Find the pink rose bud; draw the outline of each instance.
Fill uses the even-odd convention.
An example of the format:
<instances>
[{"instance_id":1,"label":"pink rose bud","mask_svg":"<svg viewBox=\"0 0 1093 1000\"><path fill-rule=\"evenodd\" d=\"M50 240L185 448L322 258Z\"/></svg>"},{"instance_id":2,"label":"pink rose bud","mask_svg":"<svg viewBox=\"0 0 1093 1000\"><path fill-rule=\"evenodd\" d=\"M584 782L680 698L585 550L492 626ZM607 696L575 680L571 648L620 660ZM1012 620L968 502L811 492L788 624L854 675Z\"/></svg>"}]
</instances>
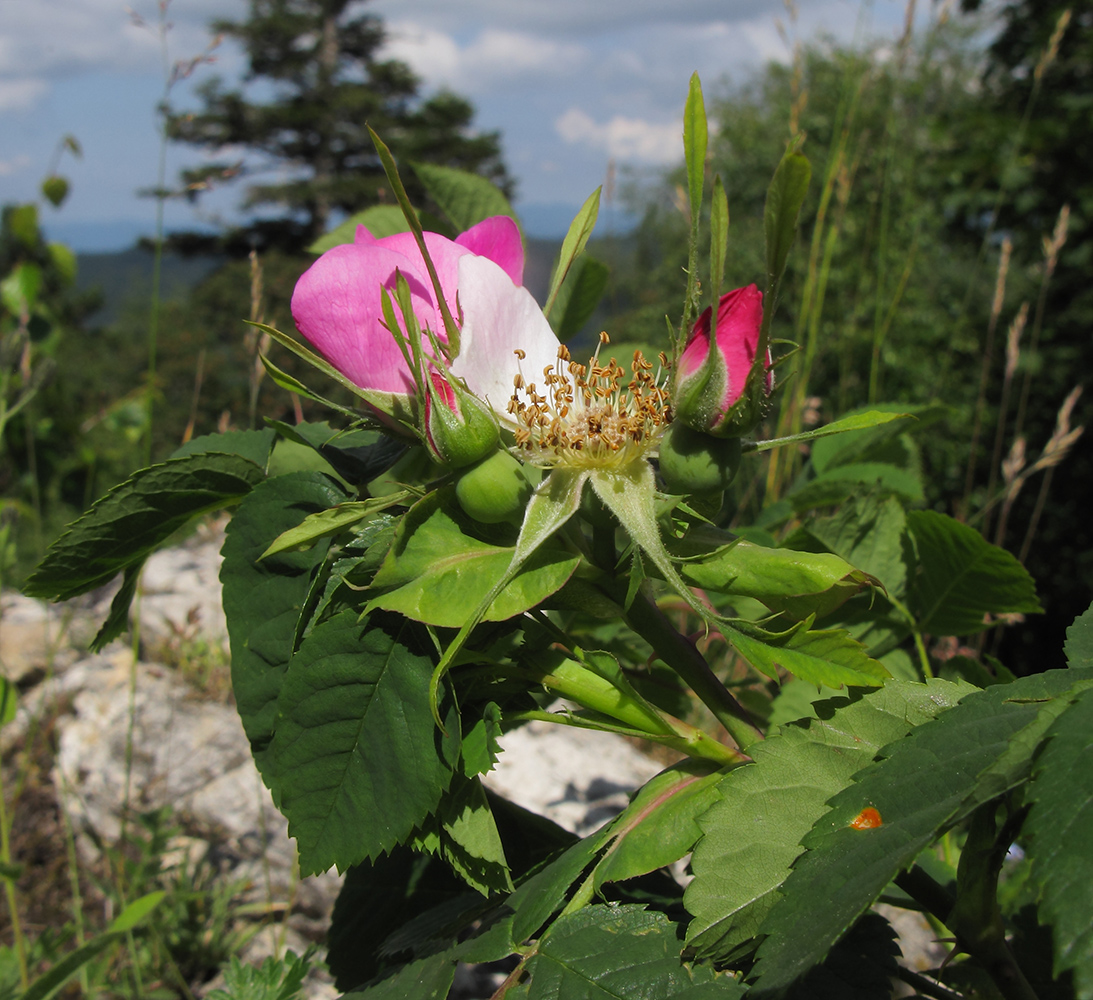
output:
<instances>
[{"instance_id":1,"label":"pink rose bud","mask_svg":"<svg viewBox=\"0 0 1093 1000\"><path fill-rule=\"evenodd\" d=\"M425 438L429 451L438 463L455 468L462 468L485 457L497 449L499 444L499 430L496 418L488 406L456 382L450 382L437 372L430 372L425 401Z\"/></svg>"},{"instance_id":2,"label":"pink rose bud","mask_svg":"<svg viewBox=\"0 0 1093 1000\"><path fill-rule=\"evenodd\" d=\"M762 402L773 390L770 351L766 352L765 366L755 365L763 319L762 292L754 284L724 294L720 300L715 331L711 338L712 308L708 308L701 314L683 351L677 367L673 397L676 418L695 430L718 437L738 436L751 430L760 419Z\"/></svg>"}]
</instances>

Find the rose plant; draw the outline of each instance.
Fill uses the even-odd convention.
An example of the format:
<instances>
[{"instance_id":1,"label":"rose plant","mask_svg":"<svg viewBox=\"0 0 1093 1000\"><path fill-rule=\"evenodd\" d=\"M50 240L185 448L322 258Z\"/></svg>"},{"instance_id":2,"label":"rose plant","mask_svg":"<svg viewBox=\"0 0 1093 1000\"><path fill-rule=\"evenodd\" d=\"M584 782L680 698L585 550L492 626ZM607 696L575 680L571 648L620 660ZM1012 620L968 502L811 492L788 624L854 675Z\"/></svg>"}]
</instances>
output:
<instances>
[{"instance_id":1,"label":"rose plant","mask_svg":"<svg viewBox=\"0 0 1093 1000\"><path fill-rule=\"evenodd\" d=\"M728 213L720 180L713 184L710 267L698 281L707 129L696 77L685 110L684 142L693 229L681 321L658 359L614 348L606 334L586 353L562 341L556 307L597 269L581 267L599 198L586 201L563 245L544 308L522 286L522 238L500 195L465 177L466 200L446 199L456 237L424 232L383 141L376 144L405 217L406 231L375 237L366 211L350 242L326 251L298 282L292 312L305 342L268 327L269 336L357 395L360 408L331 405L345 425L283 424L200 439L113 491L57 542L31 582L31 592L62 600L125 574L98 646L122 632L144 557L190 517L231 505L222 576L236 703L257 764L298 845L301 872L346 873L327 939L327 961L341 989L373 1000L447 998L458 963L499 963L497 998L889 997L894 976L928 996L960 997L983 987L1028 1000L1053 972L1026 962L1036 938L1005 923L997 885L1009 844L1020 838L1039 915L1055 927L1055 978L1093 986L1088 898L1077 899L1067 875L1077 856L1052 818L1093 797L1084 774L1077 797L1054 779L1083 759L1093 727L1093 616L1075 623L1067 667L1018 680L990 663L932 657L927 638L979 634L993 616L1039 610L1032 581L1015 559L954 519L914 507L891 460L893 442L910 449L914 416L884 407L779 441L754 438L775 390L771 331L810 167L794 142L776 168L767 202L765 281L721 294ZM536 721L640 739L674 759L601 828L582 839L491 791L488 776L512 729ZM809 472L753 524L733 523L732 479L773 447L810 445ZM879 900L928 912L962 957L926 975L898 966L888 919L870 909ZM272 471L269 456L283 439L313 447L328 466ZM291 391L324 398L265 359L270 376Z\"/></svg>"}]
</instances>

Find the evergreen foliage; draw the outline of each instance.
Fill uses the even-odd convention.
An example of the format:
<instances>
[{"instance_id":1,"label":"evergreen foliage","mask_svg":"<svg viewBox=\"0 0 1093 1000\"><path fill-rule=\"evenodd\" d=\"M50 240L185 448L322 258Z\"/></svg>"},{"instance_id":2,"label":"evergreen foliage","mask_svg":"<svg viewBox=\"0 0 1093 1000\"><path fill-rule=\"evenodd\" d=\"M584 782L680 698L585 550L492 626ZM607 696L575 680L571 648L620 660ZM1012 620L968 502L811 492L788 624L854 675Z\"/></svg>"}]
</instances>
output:
<instances>
[{"instance_id":1,"label":"evergreen foliage","mask_svg":"<svg viewBox=\"0 0 1093 1000\"><path fill-rule=\"evenodd\" d=\"M477 172L510 191L512 184L501 159L499 134L472 130L473 107L465 99L445 90L422 101L418 95L419 81L403 62L379 57L385 34L379 17L361 12L348 0L251 0L249 17L242 21L214 20L212 30L240 41L249 62L246 85L261 81L272 87L272 99L260 101L248 87L230 88L215 78L200 88L204 107L196 114L172 110L167 119L171 139L216 150L243 147L257 155L239 160L222 159L182 175L188 196L195 199L207 186L243 176L253 178L242 205L259 213L246 227L228 234L223 243L230 252L275 246L298 251L318 238L337 217L392 199L366 126L385 134L396 157ZM258 180L260 173L288 167L288 179ZM412 197L424 193L412 186Z\"/></svg>"}]
</instances>

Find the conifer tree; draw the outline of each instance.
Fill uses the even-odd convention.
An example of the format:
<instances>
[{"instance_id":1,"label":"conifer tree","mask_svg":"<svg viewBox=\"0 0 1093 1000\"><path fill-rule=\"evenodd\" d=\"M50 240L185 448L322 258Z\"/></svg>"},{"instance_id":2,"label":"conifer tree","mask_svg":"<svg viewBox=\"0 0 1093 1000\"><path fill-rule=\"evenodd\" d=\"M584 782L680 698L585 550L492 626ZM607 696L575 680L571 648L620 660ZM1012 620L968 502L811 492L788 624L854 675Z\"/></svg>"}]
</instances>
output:
<instances>
[{"instance_id":1,"label":"conifer tree","mask_svg":"<svg viewBox=\"0 0 1093 1000\"><path fill-rule=\"evenodd\" d=\"M222 159L182 175L187 194L194 199L210 185L242 176L251 180L242 206L257 210L258 219L227 237L228 250L275 246L298 250L323 232L337 211L352 213L391 197L365 124L379 132L398 158L452 166L480 173L508 189L512 185L501 159L499 134L474 132L470 102L446 90L426 99L419 98L419 81L405 63L378 57L385 33L379 17L359 12L353 0L250 0L249 18L240 22L217 20L210 26L215 33L239 40L250 64L242 87L230 89L218 78L200 88L204 108L194 113L168 113L169 134L175 140L216 150L243 147L251 153L241 161ZM258 82L271 86L273 96L263 102L251 97L247 85ZM420 203L422 192L409 191Z\"/></svg>"}]
</instances>

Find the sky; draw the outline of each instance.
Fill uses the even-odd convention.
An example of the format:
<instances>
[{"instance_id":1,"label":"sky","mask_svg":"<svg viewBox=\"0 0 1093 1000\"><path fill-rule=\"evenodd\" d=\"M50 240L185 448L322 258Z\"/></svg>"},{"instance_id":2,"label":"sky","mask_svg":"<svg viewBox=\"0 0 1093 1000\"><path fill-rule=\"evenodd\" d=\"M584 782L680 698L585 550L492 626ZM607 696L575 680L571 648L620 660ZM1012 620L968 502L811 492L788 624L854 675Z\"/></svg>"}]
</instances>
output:
<instances>
[{"instance_id":1,"label":"sky","mask_svg":"<svg viewBox=\"0 0 1093 1000\"><path fill-rule=\"evenodd\" d=\"M905 0L799 0L795 24L780 0L371 0L364 9L385 19L386 55L406 61L420 77L424 94L446 86L474 102L477 128L501 132L505 160L517 181L516 205L533 235L546 235L606 177L610 162L622 176L648 176L681 158L681 115L691 72L699 71L708 97L740 84L770 60L788 61L789 51L778 25L805 40L823 31L847 41L864 33L894 38L902 27ZM165 94L165 66L207 54L211 18L244 18L246 0L168 0L168 31L160 32L158 0L19 0L0 0L0 203L37 199L40 180L55 168L72 182L71 194L61 209L40 208L47 232L83 251L121 249L154 229L155 202L136 193L155 186L161 152L155 108ZM238 219L239 185L226 187L198 203L168 202L166 227L184 229ZM175 107L198 107L193 86L217 74L232 82L246 69L240 50L225 42L169 92ZM210 154L174 144L165 151L168 183ZM82 157L56 153L67 134L79 141Z\"/></svg>"}]
</instances>

